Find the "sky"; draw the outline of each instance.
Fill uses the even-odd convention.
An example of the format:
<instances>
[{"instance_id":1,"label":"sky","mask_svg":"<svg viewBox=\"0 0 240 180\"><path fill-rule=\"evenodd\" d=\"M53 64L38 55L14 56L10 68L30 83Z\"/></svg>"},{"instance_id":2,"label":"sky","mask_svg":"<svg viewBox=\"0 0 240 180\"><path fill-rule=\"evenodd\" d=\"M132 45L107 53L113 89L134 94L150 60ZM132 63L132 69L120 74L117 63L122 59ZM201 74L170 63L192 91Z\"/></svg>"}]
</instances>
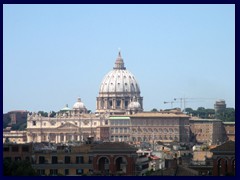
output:
<instances>
[{"instance_id":1,"label":"sky","mask_svg":"<svg viewBox=\"0 0 240 180\"><path fill-rule=\"evenodd\" d=\"M98 95L101 82L106 74L112 70L120 48L126 68L135 75L140 87L144 110L148 111L154 108L159 109L167 109L173 107L190 107L195 109L199 107L214 108L215 100L224 99L228 107L235 107L235 5L227 4L188 5L182 4L174 5L170 4L138 5L68 5L4 4L3 9L3 113L15 110L27 110L32 112L43 111L60 111L67 103L70 109L80 96L88 110L96 111L96 99ZM185 105L179 101L185 98Z\"/></svg>"}]
</instances>

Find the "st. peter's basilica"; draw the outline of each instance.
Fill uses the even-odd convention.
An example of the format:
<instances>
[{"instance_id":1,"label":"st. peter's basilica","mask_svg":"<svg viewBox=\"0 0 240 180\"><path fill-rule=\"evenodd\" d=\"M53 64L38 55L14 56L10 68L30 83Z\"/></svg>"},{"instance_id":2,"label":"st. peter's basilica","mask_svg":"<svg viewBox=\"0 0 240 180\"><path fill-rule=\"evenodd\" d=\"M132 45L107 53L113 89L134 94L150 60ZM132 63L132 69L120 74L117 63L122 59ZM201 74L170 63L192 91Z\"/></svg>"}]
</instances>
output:
<instances>
[{"instance_id":1,"label":"st. peter's basilica","mask_svg":"<svg viewBox=\"0 0 240 180\"><path fill-rule=\"evenodd\" d=\"M120 52L119 53L112 70L107 73L100 84L99 94L96 100L96 113L88 113L88 111L80 97L77 100L71 108L67 106L60 110L55 117L43 117L39 114L34 113L28 114L27 121L27 142L50 142L57 143L78 142L86 140L88 137L92 137L96 140L107 141L150 142L155 141L172 142L170 141L183 142L189 142L189 116L188 116L177 110L154 112L143 112L143 97L141 97L140 87L135 76L125 67L123 59Z\"/></svg>"}]
</instances>

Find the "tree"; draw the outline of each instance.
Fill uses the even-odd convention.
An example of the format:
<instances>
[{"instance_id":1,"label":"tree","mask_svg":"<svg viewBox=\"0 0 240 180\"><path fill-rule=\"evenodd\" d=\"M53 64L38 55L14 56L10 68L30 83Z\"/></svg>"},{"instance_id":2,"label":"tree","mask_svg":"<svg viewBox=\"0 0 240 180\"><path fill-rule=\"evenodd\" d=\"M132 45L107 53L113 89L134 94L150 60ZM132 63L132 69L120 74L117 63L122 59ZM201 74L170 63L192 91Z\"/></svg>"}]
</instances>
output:
<instances>
[{"instance_id":1,"label":"tree","mask_svg":"<svg viewBox=\"0 0 240 180\"><path fill-rule=\"evenodd\" d=\"M153 112L157 112L159 111L155 108L154 108L150 111Z\"/></svg>"},{"instance_id":2,"label":"tree","mask_svg":"<svg viewBox=\"0 0 240 180\"><path fill-rule=\"evenodd\" d=\"M55 117L56 116L56 112L54 111L52 111L50 115L50 117Z\"/></svg>"},{"instance_id":3,"label":"tree","mask_svg":"<svg viewBox=\"0 0 240 180\"><path fill-rule=\"evenodd\" d=\"M32 167L29 161L13 161L6 159L4 159L3 166L4 164L3 170L4 176L36 176L37 174L35 170Z\"/></svg>"},{"instance_id":4,"label":"tree","mask_svg":"<svg viewBox=\"0 0 240 180\"><path fill-rule=\"evenodd\" d=\"M46 117L48 117L48 113L43 111L38 111L38 114L41 114L41 116Z\"/></svg>"}]
</instances>

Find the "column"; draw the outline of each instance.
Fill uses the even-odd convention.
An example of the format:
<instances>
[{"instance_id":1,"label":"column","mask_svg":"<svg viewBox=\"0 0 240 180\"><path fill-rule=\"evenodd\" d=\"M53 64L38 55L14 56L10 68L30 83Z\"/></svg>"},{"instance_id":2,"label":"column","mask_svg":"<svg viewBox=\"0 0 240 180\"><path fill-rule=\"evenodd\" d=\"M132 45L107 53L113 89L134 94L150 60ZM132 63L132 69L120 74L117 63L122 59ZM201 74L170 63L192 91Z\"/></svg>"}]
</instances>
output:
<instances>
[{"instance_id":1,"label":"column","mask_svg":"<svg viewBox=\"0 0 240 180\"><path fill-rule=\"evenodd\" d=\"M62 135L64 136L64 143L66 143L66 134Z\"/></svg>"},{"instance_id":2,"label":"column","mask_svg":"<svg viewBox=\"0 0 240 180\"><path fill-rule=\"evenodd\" d=\"M121 109L125 109L124 106L124 99L121 99Z\"/></svg>"}]
</instances>

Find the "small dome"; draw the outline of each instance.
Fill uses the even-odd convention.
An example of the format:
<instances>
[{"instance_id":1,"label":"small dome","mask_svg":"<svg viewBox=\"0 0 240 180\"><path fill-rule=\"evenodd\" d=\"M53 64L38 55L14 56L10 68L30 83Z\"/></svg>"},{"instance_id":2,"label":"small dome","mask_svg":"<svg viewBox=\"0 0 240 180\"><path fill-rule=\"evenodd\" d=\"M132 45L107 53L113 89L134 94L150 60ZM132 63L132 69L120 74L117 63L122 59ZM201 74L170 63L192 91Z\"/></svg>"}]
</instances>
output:
<instances>
[{"instance_id":1,"label":"small dome","mask_svg":"<svg viewBox=\"0 0 240 180\"><path fill-rule=\"evenodd\" d=\"M62 111L67 111L71 110L68 106L68 105L67 103L65 107L60 110Z\"/></svg>"},{"instance_id":2,"label":"small dome","mask_svg":"<svg viewBox=\"0 0 240 180\"><path fill-rule=\"evenodd\" d=\"M141 108L141 106L139 102L138 103L136 96L135 98L134 96L133 101L132 100L128 106L128 109L131 110L140 110Z\"/></svg>"},{"instance_id":3,"label":"small dome","mask_svg":"<svg viewBox=\"0 0 240 180\"><path fill-rule=\"evenodd\" d=\"M131 102L128 106L129 111L130 110L141 109L141 106L139 102Z\"/></svg>"},{"instance_id":4,"label":"small dome","mask_svg":"<svg viewBox=\"0 0 240 180\"><path fill-rule=\"evenodd\" d=\"M81 98L78 98L77 101L73 106L73 108L74 110L79 109L86 109L86 108L83 102L81 102Z\"/></svg>"}]
</instances>

